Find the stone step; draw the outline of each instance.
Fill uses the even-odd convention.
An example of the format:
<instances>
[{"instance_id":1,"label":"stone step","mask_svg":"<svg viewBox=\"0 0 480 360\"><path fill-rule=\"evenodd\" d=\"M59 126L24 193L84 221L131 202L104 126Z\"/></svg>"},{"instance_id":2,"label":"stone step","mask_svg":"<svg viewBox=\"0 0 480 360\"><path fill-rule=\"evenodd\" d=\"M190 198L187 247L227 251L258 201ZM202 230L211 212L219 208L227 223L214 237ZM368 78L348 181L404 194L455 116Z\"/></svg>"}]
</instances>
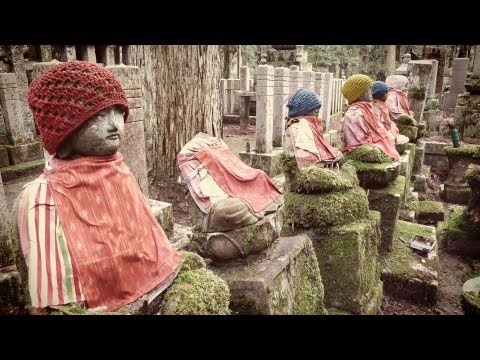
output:
<instances>
[{"instance_id":1,"label":"stone step","mask_svg":"<svg viewBox=\"0 0 480 360\"><path fill-rule=\"evenodd\" d=\"M152 199L149 199L149 204L154 215L156 219L163 229L169 238L172 235L173 227L174 226L173 221L173 209L172 204Z\"/></svg>"},{"instance_id":2,"label":"stone step","mask_svg":"<svg viewBox=\"0 0 480 360\"><path fill-rule=\"evenodd\" d=\"M396 298L404 299L414 303L418 303L430 305L434 305L437 301L438 281L440 266L438 255L438 243L430 253L428 257L423 257L419 255L410 248L410 242L414 235L418 234L430 239L436 239L435 227L406 222L398 219L395 245L391 254L385 258L384 269L380 277L383 282L384 294Z\"/></svg>"}]
</instances>

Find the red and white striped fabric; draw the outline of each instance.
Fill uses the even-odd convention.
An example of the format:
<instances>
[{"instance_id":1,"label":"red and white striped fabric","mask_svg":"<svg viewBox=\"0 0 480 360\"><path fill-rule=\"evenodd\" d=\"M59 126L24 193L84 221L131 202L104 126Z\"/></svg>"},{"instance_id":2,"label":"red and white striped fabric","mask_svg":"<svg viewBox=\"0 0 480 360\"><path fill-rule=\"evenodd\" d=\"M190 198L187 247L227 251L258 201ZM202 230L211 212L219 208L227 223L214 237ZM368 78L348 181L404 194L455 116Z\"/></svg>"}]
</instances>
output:
<instances>
[{"instance_id":1,"label":"red and white striped fabric","mask_svg":"<svg viewBox=\"0 0 480 360\"><path fill-rule=\"evenodd\" d=\"M19 231L22 250L28 269L28 287L33 307L41 308L52 305L58 305L82 301L84 298L77 267L71 256L63 230L58 217L52 195L48 187L46 179L43 175L25 186L19 205L18 217Z\"/></svg>"}]
</instances>

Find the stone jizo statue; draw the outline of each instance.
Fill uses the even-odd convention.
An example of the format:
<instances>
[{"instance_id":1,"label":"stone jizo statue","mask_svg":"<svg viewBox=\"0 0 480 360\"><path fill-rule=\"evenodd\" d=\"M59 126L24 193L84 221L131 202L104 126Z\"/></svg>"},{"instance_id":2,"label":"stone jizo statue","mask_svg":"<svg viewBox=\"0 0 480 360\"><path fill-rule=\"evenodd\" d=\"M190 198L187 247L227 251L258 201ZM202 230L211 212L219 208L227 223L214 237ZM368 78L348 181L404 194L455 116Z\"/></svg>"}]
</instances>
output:
<instances>
[{"instance_id":1,"label":"stone jizo statue","mask_svg":"<svg viewBox=\"0 0 480 360\"><path fill-rule=\"evenodd\" d=\"M70 304L91 311L134 313L228 313L229 292L225 282L205 269L205 263L197 255L175 251L151 211L148 202L118 151L124 132L124 124L129 114L128 103L121 85L112 73L93 63L74 61L54 66L47 70L33 82L28 95L28 101L41 135L44 147L52 156L41 176L25 186L18 199L14 210L19 239L18 268L29 295L31 308L40 313L48 313L53 309ZM201 293L194 305L185 300L185 290L190 294Z\"/></svg>"}]
</instances>

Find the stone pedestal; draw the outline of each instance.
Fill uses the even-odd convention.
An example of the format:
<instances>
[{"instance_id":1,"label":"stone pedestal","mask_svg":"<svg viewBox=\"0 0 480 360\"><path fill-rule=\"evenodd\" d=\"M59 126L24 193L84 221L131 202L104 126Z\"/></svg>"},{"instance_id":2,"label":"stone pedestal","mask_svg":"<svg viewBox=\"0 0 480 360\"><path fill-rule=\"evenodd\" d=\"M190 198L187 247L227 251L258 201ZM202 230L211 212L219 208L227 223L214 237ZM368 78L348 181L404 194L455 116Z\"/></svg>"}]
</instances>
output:
<instances>
[{"instance_id":1,"label":"stone pedestal","mask_svg":"<svg viewBox=\"0 0 480 360\"><path fill-rule=\"evenodd\" d=\"M371 189L368 191L369 209L378 211L381 216L380 222L381 236L381 242L379 248L380 253L384 255L391 252L393 247L395 230L399 212L403 208L402 203L405 198L405 176L398 176L393 184L381 189Z\"/></svg>"},{"instance_id":2,"label":"stone pedestal","mask_svg":"<svg viewBox=\"0 0 480 360\"><path fill-rule=\"evenodd\" d=\"M267 315L280 314L289 315L326 314L323 302L324 291L316 257L310 238L304 234L298 236L278 238L272 245L270 254L264 259L254 263L233 267L209 267L212 271L226 281L230 289L230 309L233 314L263 314Z\"/></svg>"},{"instance_id":3,"label":"stone pedestal","mask_svg":"<svg viewBox=\"0 0 480 360\"><path fill-rule=\"evenodd\" d=\"M329 228L327 233L318 232L313 239L314 247L316 252L325 289L325 303L327 307L343 310L356 314L376 314L383 295L382 284L379 279L380 271L380 264L377 260L380 237L380 213L371 210L369 216L361 220L344 225Z\"/></svg>"}]
</instances>

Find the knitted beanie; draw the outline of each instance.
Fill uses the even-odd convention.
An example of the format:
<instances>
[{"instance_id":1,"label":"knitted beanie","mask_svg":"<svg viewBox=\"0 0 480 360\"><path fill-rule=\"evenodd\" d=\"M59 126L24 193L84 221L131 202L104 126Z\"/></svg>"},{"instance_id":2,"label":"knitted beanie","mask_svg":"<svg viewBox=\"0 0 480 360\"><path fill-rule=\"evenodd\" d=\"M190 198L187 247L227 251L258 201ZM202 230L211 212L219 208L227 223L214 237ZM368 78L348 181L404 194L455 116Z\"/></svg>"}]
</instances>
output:
<instances>
[{"instance_id":1,"label":"knitted beanie","mask_svg":"<svg viewBox=\"0 0 480 360\"><path fill-rule=\"evenodd\" d=\"M321 107L321 102L317 94L312 90L305 88L301 88L291 97L287 104L288 110L289 108L288 115L289 117L293 117L298 116L305 115L309 113L313 110Z\"/></svg>"},{"instance_id":2,"label":"knitted beanie","mask_svg":"<svg viewBox=\"0 0 480 360\"><path fill-rule=\"evenodd\" d=\"M387 77L385 82L389 88L403 90L405 86L408 82L408 78L402 75L392 75Z\"/></svg>"},{"instance_id":3,"label":"knitted beanie","mask_svg":"<svg viewBox=\"0 0 480 360\"><path fill-rule=\"evenodd\" d=\"M371 87L373 82L368 76L361 74L358 74L351 76L346 80L341 89L342 93L349 103L351 103L359 98Z\"/></svg>"},{"instance_id":4,"label":"knitted beanie","mask_svg":"<svg viewBox=\"0 0 480 360\"><path fill-rule=\"evenodd\" d=\"M379 81L374 81L372 87L372 97L375 99L377 99L383 96L384 94L388 93L388 86L385 82Z\"/></svg>"},{"instance_id":5,"label":"knitted beanie","mask_svg":"<svg viewBox=\"0 0 480 360\"><path fill-rule=\"evenodd\" d=\"M28 102L41 136L44 147L50 154L54 154L62 142L79 127L100 111L113 105L121 105L124 111L124 121L126 121L129 113L128 104L125 93L120 83L112 73L96 64L82 61L73 61L60 64L48 69L32 83L28 95Z\"/></svg>"}]
</instances>

